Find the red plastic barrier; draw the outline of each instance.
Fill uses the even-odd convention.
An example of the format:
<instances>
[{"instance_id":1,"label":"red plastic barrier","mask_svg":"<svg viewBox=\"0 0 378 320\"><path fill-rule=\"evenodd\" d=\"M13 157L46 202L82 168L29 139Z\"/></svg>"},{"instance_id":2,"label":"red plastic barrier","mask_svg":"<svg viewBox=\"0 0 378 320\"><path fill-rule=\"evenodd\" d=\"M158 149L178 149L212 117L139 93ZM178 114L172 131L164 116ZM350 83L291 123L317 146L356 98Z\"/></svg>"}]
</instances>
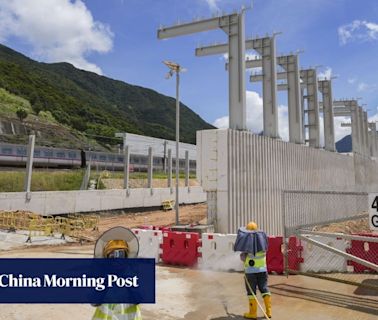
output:
<instances>
[{"instance_id":1,"label":"red plastic barrier","mask_svg":"<svg viewBox=\"0 0 378 320\"><path fill-rule=\"evenodd\" d=\"M198 248L201 244L200 240L200 236L198 233L188 232L179 232L167 231L163 233L163 242L161 246L162 250L161 258L163 262L167 264L185 266L193 266L197 264L199 255Z\"/></svg>"},{"instance_id":2,"label":"red plastic barrier","mask_svg":"<svg viewBox=\"0 0 378 320\"><path fill-rule=\"evenodd\" d=\"M303 246L301 244L300 240L298 240L295 236L291 236L289 239L288 246L288 265L289 269L294 270L299 270L299 264L303 262L303 259L301 255L303 250Z\"/></svg>"},{"instance_id":3,"label":"red plastic barrier","mask_svg":"<svg viewBox=\"0 0 378 320\"><path fill-rule=\"evenodd\" d=\"M351 240L351 247L346 250L346 252L360 258L373 263L378 264L378 243L372 242L368 242L360 240ZM353 266L354 272L358 273L367 272L374 272L376 271L351 260L347 260L347 265ZM378 235L376 234L358 233L357 235L371 237L378 237Z\"/></svg>"},{"instance_id":4,"label":"red plastic barrier","mask_svg":"<svg viewBox=\"0 0 378 320\"><path fill-rule=\"evenodd\" d=\"M283 241L283 237L277 236L279 237L269 236L268 239L268 249L266 257L267 261L267 268L269 273L273 272L278 274L282 274L284 271L284 259L281 248L282 248Z\"/></svg>"}]
</instances>

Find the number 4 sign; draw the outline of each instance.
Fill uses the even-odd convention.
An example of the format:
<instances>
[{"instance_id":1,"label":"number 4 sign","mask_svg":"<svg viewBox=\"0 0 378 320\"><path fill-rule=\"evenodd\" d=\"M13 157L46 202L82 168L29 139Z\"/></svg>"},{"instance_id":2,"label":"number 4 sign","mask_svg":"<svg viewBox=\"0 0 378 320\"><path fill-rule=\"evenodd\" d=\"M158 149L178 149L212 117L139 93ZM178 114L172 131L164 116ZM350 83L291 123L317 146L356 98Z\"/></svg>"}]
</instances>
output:
<instances>
[{"instance_id":1,"label":"number 4 sign","mask_svg":"<svg viewBox=\"0 0 378 320\"><path fill-rule=\"evenodd\" d=\"M378 194L369 194L369 221L370 229L374 231L378 231Z\"/></svg>"}]
</instances>

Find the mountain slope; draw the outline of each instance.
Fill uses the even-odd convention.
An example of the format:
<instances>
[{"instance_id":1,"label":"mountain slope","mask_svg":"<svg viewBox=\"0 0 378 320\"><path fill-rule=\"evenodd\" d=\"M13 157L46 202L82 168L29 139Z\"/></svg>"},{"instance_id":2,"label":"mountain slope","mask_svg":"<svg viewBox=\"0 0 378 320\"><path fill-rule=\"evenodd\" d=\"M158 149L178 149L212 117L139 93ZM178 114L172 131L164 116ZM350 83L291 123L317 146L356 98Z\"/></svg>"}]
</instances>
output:
<instances>
[{"instance_id":1,"label":"mountain slope","mask_svg":"<svg viewBox=\"0 0 378 320\"><path fill-rule=\"evenodd\" d=\"M128 84L89 72L77 69L68 63L59 63L51 64L36 62L17 52L0 44L0 86L13 93L29 100L33 109L37 113L42 110L51 112L55 119L61 123L88 134L113 137L115 132L123 131L170 139L175 139L175 99L163 95L153 90ZM180 104L180 135L183 142L195 143L195 134L196 130L213 128L185 105Z\"/></svg>"},{"instance_id":2,"label":"mountain slope","mask_svg":"<svg viewBox=\"0 0 378 320\"><path fill-rule=\"evenodd\" d=\"M352 142L351 135L348 135L344 137L343 138L336 142L336 148L337 152L341 153L345 153L352 152Z\"/></svg>"}]
</instances>

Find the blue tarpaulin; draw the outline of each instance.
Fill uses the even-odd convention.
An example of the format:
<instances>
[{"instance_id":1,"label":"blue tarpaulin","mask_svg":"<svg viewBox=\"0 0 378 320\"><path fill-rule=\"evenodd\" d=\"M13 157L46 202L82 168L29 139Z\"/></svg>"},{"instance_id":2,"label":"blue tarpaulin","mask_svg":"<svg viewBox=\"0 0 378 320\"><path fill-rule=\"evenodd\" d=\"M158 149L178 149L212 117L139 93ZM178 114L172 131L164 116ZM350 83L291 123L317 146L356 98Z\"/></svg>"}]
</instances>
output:
<instances>
[{"instance_id":1,"label":"blue tarpaulin","mask_svg":"<svg viewBox=\"0 0 378 320\"><path fill-rule=\"evenodd\" d=\"M237 238L234 247L234 251L238 251L250 253L254 255L260 251L268 251L268 239L266 233L262 231L252 231L248 230L244 227L240 227L238 231Z\"/></svg>"}]
</instances>

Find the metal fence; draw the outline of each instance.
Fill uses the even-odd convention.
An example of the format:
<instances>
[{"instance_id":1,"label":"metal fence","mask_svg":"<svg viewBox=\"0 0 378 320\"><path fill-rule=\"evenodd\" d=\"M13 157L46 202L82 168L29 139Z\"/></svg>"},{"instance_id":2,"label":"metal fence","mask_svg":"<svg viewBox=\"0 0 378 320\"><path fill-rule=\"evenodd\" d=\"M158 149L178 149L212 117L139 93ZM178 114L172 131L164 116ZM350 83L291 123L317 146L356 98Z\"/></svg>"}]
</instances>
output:
<instances>
[{"instance_id":1,"label":"metal fence","mask_svg":"<svg viewBox=\"0 0 378 320\"><path fill-rule=\"evenodd\" d=\"M285 269L287 274L298 274L355 285L371 289L378 290L378 236L367 232L368 220L368 194L361 192L339 192L301 191L283 191L282 196L282 209L283 215L285 247L284 251Z\"/></svg>"}]
</instances>

